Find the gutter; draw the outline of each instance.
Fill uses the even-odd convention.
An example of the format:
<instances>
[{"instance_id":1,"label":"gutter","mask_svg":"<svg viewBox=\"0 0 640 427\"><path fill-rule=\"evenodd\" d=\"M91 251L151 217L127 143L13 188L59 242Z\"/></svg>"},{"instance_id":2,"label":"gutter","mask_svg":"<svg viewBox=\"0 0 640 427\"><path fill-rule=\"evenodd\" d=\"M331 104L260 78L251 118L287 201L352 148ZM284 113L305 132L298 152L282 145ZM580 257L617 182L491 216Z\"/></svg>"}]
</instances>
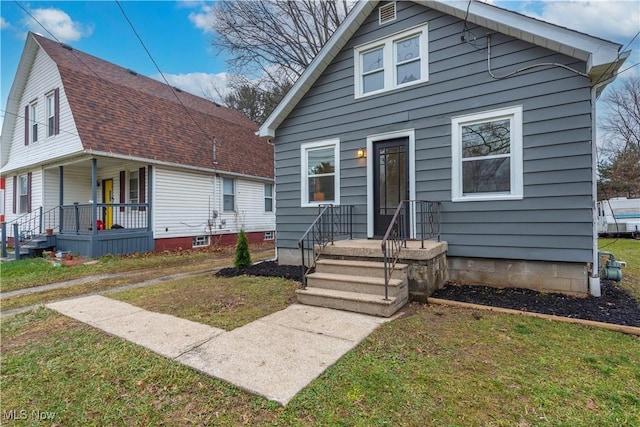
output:
<instances>
[{"instance_id":1,"label":"gutter","mask_svg":"<svg viewBox=\"0 0 640 427\"><path fill-rule=\"evenodd\" d=\"M126 160L145 163L179 168L209 173L219 173L230 176L239 177L255 180L273 182L275 178L250 175L234 172L196 166L186 165L177 163L161 161L147 158L116 154L109 152L94 151L91 149L85 149L83 153L93 156L105 157Z\"/></svg>"},{"instance_id":2,"label":"gutter","mask_svg":"<svg viewBox=\"0 0 640 427\"><path fill-rule=\"evenodd\" d=\"M591 272L588 279L588 285L589 293L595 297L601 297L601 287L599 274L600 266L598 247L598 227L597 198L597 164L596 117L596 111L597 93L600 88L604 87L615 80L617 76L614 76L591 87L591 113L592 139L591 143L592 147L592 230L592 265Z\"/></svg>"}]
</instances>

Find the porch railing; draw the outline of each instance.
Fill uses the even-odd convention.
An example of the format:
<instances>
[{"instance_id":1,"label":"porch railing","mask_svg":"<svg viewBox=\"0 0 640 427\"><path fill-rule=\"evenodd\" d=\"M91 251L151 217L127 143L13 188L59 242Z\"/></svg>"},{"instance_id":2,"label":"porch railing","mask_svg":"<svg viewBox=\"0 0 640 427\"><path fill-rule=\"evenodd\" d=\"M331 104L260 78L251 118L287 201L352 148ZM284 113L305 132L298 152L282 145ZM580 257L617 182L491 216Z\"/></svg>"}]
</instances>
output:
<instances>
[{"instance_id":1,"label":"porch railing","mask_svg":"<svg viewBox=\"0 0 640 427\"><path fill-rule=\"evenodd\" d=\"M23 215L6 224L6 231L3 227L3 238L5 233L7 237L15 239L14 224L18 224L18 237L20 241L26 241L31 240L45 233L45 230L50 229L54 230L58 229L58 206L45 211L40 207L31 212Z\"/></svg>"},{"instance_id":2,"label":"porch railing","mask_svg":"<svg viewBox=\"0 0 640 427\"><path fill-rule=\"evenodd\" d=\"M333 244L336 238L346 236L353 239L353 205L322 205L318 215L299 241L298 245L301 251L302 265L302 289L306 288L306 275L315 267L316 262L323 250L329 243Z\"/></svg>"},{"instance_id":3,"label":"porch railing","mask_svg":"<svg viewBox=\"0 0 640 427\"><path fill-rule=\"evenodd\" d=\"M124 203L104 204L100 203L95 205L91 204L81 204L65 205L60 207L61 229L61 233L92 233L95 226L98 231L125 229L127 230L136 229L148 229L149 223L149 204L141 203ZM96 212L95 219L95 224L92 223L92 210L95 206Z\"/></svg>"},{"instance_id":4,"label":"porch railing","mask_svg":"<svg viewBox=\"0 0 640 427\"><path fill-rule=\"evenodd\" d=\"M424 249L424 244L425 240L436 239L440 242L440 202L436 202L420 200L406 200L400 202L388 227L381 244L384 258L385 291L385 300L388 300L388 285L392 274L399 259L402 248L407 248L407 240L421 240L421 249ZM410 218L415 218L416 229L412 232L415 238L412 238L412 234L410 228Z\"/></svg>"}]
</instances>

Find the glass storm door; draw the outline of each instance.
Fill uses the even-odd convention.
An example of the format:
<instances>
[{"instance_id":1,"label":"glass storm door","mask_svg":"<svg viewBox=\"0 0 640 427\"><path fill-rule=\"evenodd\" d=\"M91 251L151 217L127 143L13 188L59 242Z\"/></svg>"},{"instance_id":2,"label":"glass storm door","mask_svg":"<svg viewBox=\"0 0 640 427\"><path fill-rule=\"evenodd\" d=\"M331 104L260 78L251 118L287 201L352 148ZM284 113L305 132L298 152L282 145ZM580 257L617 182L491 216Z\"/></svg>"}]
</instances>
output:
<instances>
[{"instance_id":1,"label":"glass storm door","mask_svg":"<svg viewBox=\"0 0 640 427\"><path fill-rule=\"evenodd\" d=\"M374 165L374 236L383 237L400 202L409 199L408 154L408 138L401 138L373 143L374 155L373 161ZM408 228L409 221L404 222Z\"/></svg>"}]
</instances>

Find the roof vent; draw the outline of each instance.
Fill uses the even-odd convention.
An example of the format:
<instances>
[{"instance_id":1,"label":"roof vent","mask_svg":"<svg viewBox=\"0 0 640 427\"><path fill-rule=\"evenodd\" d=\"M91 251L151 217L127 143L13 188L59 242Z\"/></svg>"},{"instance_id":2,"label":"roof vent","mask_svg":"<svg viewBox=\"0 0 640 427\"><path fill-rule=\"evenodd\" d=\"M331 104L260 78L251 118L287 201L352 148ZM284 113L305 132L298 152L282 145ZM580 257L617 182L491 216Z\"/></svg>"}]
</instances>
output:
<instances>
[{"instance_id":1,"label":"roof vent","mask_svg":"<svg viewBox=\"0 0 640 427\"><path fill-rule=\"evenodd\" d=\"M180 92L181 94L182 90L181 89L175 86L173 86L173 88L176 92Z\"/></svg>"},{"instance_id":2,"label":"roof vent","mask_svg":"<svg viewBox=\"0 0 640 427\"><path fill-rule=\"evenodd\" d=\"M396 20L396 2L394 1L381 6L380 5L379 12L379 24L381 25Z\"/></svg>"},{"instance_id":3,"label":"roof vent","mask_svg":"<svg viewBox=\"0 0 640 427\"><path fill-rule=\"evenodd\" d=\"M127 71L131 74L135 76L139 75L138 74L137 72L131 69L127 69Z\"/></svg>"},{"instance_id":4,"label":"roof vent","mask_svg":"<svg viewBox=\"0 0 640 427\"><path fill-rule=\"evenodd\" d=\"M68 51L73 51L73 49L70 45L62 43L61 42L61 46L65 49L70 50Z\"/></svg>"}]
</instances>

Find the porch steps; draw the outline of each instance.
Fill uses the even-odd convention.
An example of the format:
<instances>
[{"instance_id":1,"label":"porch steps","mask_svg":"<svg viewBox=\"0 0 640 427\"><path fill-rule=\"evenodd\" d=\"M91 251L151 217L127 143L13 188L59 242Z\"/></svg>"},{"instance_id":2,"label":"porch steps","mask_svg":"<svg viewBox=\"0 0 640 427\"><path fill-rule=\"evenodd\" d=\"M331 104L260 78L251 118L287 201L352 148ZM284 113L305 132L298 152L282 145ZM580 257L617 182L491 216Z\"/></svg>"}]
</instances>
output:
<instances>
[{"instance_id":1,"label":"porch steps","mask_svg":"<svg viewBox=\"0 0 640 427\"><path fill-rule=\"evenodd\" d=\"M307 276L307 287L297 291L298 302L304 304L331 308L387 317L392 315L408 302L408 285L407 272L408 266L404 264L397 264L388 285L388 299L384 300L384 264L380 262L353 260L320 259L317 263L315 272Z\"/></svg>"}]
</instances>

